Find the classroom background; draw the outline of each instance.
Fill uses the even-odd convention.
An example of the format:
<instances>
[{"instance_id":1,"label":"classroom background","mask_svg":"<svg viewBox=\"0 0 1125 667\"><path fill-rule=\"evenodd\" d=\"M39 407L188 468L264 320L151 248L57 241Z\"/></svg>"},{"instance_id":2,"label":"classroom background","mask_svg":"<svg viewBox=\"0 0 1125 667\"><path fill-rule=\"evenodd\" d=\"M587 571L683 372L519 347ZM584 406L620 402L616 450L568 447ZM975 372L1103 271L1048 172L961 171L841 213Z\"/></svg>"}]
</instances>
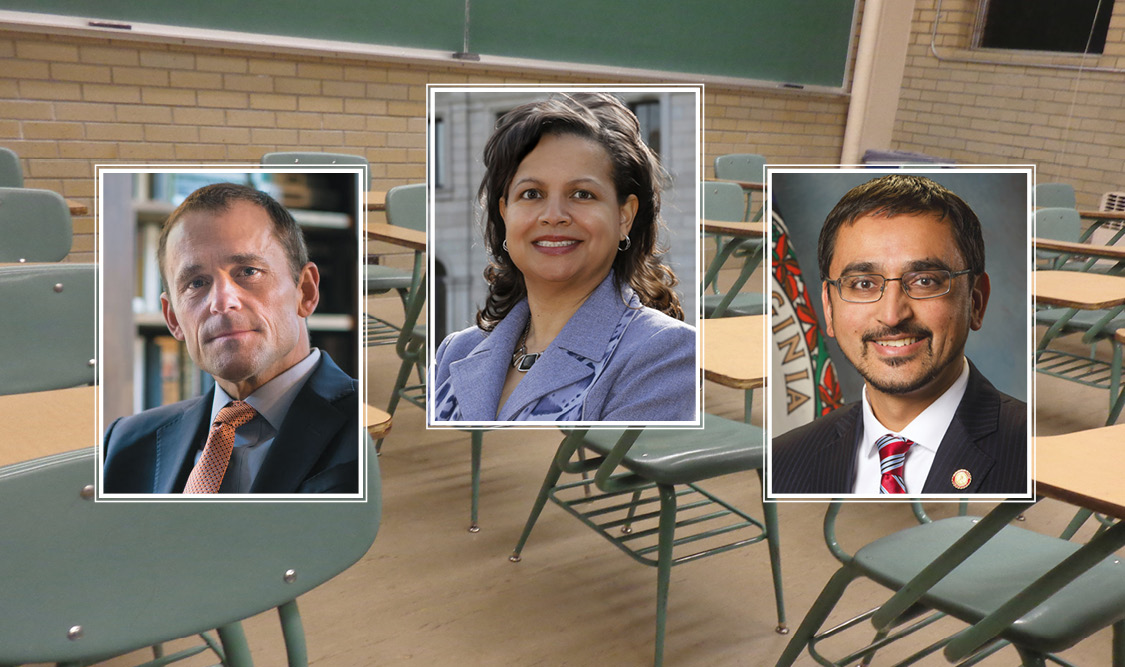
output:
<instances>
[{"instance_id":1,"label":"classroom background","mask_svg":"<svg viewBox=\"0 0 1125 667\"><path fill-rule=\"evenodd\" d=\"M66 262L95 261L95 164L257 162L268 151L295 150L361 154L371 165L373 191L426 180L426 84L579 84L692 82L693 76L655 77L519 65L305 51L142 37L71 28L46 29L12 21L0 6L0 145L19 154L26 187L52 190L92 211L74 218L74 243ZM648 664L652 656L653 574L608 549L556 507L548 506L518 566L507 559L558 439L554 433L489 432L484 437L480 533L468 534L469 434L425 430L422 410L400 405L379 460L384 480L384 522L373 548L356 566L301 598L313 665ZM1103 193L1125 188L1125 3L1115 3L1102 55L1005 54L971 48L977 17L976 0L858 1L842 92L741 83L727 76L709 79L704 93L704 178L714 178L713 159L731 153L761 153L773 164L859 163L867 150L910 151L967 164L1036 164L1038 181L1073 184L1079 209L1097 209ZM665 662L676 665L771 665L788 641L777 633L768 559L760 546L673 570ZM790 503L779 508L789 626L796 627L836 565L821 539L822 506ZM1038 379L1039 434L1069 433L1104 425L1105 392L1042 376ZM840 531L851 549L916 523L906 508L848 507ZM368 403L385 406L399 362L391 347L372 348L368 362ZM276 615L261 614L245 624L258 664L282 663ZM1026 526L1057 536L1074 509L1049 500L1028 511ZM752 510L760 510L758 478L748 474L720 479L713 488ZM744 405L742 391L708 385L707 411L740 420ZM1110 645L1108 629L1064 654L1080 664L1104 664ZM402 246L373 242L367 247L383 264L409 269L413 254ZM844 619L886 595L869 581L850 594ZM401 319L403 307L394 295L368 301L374 312ZM770 27L735 24L748 43ZM950 516L954 508L932 505L932 516ZM77 447L89 428L68 430ZM761 424L761 399L753 405L752 422ZM985 665L1014 663L1011 651ZM817 49L814 38L799 48Z\"/></svg>"}]
</instances>

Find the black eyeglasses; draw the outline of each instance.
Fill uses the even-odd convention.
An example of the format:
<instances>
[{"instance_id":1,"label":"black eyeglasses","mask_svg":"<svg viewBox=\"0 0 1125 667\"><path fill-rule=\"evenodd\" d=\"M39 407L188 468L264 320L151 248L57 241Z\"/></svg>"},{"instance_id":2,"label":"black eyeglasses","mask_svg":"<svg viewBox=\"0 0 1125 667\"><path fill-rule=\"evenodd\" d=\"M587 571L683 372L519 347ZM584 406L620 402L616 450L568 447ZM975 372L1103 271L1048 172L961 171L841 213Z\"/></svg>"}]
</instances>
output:
<instances>
[{"instance_id":1,"label":"black eyeglasses","mask_svg":"<svg viewBox=\"0 0 1125 667\"><path fill-rule=\"evenodd\" d=\"M853 303L872 303L880 300L888 282L899 281L904 292L910 298L918 300L940 297L950 292L953 277L972 273L971 269L953 272L948 270L929 270L906 272L899 278L887 278L878 274L845 275L835 280L824 280L829 284L836 286L841 300Z\"/></svg>"}]
</instances>

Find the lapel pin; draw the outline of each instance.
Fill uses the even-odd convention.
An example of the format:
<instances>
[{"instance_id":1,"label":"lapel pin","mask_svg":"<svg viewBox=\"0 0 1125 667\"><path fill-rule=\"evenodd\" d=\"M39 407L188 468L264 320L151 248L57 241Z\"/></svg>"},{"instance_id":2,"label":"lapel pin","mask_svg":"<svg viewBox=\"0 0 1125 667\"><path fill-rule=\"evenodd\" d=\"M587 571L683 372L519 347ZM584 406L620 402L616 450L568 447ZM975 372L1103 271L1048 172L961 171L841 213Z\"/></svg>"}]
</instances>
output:
<instances>
[{"instance_id":1,"label":"lapel pin","mask_svg":"<svg viewBox=\"0 0 1125 667\"><path fill-rule=\"evenodd\" d=\"M960 490L964 489L970 485L972 480L972 475L967 469L959 469L953 473L951 481L953 486L957 489Z\"/></svg>"}]
</instances>

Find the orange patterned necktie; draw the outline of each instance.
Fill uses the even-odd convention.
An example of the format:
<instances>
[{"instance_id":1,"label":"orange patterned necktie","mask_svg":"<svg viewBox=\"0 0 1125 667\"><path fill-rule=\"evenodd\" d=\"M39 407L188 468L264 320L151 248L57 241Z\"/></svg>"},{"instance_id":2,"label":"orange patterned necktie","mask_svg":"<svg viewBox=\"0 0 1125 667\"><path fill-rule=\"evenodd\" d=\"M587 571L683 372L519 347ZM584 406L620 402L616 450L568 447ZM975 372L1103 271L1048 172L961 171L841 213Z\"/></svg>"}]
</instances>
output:
<instances>
[{"instance_id":1,"label":"orange patterned necktie","mask_svg":"<svg viewBox=\"0 0 1125 667\"><path fill-rule=\"evenodd\" d=\"M235 439L235 430L248 422L257 414L253 407L242 401L234 401L220 410L211 429L202 454L191 473L184 490L184 494L204 494L217 493L229 463Z\"/></svg>"}]
</instances>

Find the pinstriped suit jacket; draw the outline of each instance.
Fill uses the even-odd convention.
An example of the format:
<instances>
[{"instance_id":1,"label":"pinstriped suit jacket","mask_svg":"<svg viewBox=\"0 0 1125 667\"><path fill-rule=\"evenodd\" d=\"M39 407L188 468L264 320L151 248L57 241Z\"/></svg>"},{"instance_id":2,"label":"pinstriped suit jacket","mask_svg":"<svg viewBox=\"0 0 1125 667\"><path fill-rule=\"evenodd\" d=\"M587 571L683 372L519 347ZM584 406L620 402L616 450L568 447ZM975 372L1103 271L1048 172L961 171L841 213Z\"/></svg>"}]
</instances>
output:
<instances>
[{"instance_id":1,"label":"pinstriped suit jacket","mask_svg":"<svg viewBox=\"0 0 1125 667\"><path fill-rule=\"evenodd\" d=\"M937 452L922 494L968 494L1023 495L1028 493L1027 426L1026 403L997 391L970 361L970 373L966 390ZM771 476L773 494L852 494L856 472L856 448L860 445L862 425L862 403L856 402L773 439ZM952 485L952 474L961 469L968 470L972 476L970 485L962 490Z\"/></svg>"}]
</instances>

